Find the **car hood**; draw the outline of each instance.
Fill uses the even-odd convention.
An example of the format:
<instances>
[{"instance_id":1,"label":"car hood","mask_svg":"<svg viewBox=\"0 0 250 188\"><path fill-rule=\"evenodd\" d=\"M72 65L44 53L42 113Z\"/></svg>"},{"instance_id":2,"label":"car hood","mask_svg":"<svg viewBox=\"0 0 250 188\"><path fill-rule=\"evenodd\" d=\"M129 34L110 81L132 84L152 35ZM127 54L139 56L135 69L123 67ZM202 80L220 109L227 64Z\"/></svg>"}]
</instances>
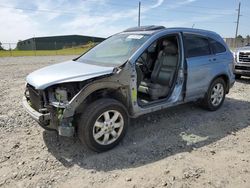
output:
<instances>
[{"instance_id":1,"label":"car hood","mask_svg":"<svg viewBox=\"0 0 250 188\"><path fill-rule=\"evenodd\" d=\"M104 75L111 74L113 71L114 67L109 67L93 65L81 62L73 61L67 61L62 63L51 65L35 71L28 75L26 79L27 83L28 83L33 86L37 89L44 89L52 85L61 83L83 81L92 78Z\"/></svg>"},{"instance_id":2,"label":"car hood","mask_svg":"<svg viewBox=\"0 0 250 188\"><path fill-rule=\"evenodd\" d=\"M241 52L239 51L244 52L250 52L250 46L245 46L247 47L242 47L237 49L236 52Z\"/></svg>"}]
</instances>

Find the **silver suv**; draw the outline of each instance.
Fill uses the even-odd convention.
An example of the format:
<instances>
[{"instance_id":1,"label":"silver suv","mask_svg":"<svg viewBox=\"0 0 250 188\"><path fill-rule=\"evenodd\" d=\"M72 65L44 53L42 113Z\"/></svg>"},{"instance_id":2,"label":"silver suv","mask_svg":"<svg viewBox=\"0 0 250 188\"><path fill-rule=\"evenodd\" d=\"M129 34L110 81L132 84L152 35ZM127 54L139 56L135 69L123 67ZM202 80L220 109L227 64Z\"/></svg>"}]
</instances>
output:
<instances>
[{"instance_id":1,"label":"silver suv","mask_svg":"<svg viewBox=\"0 0 250 188\"><path fill-rule=\"evenodd\" d=\"M211 111L217 110L222 105L226 95L235 82L233 71L233 56L221 37L214 32L196 29L182 28L166 28L162 26L146 26L137 28L131 28L110 37L84 54L77 58L66 62L49 66L36 71L27 76L27 82L23 104L29 114L45 129L58 131L59 135L68 136L78 135L79 139L92 149L99 152L113 148L124 137L130 118L135 118L141 115L192 101L200 101L203 107Z\"/></svg>"}]
</instances>

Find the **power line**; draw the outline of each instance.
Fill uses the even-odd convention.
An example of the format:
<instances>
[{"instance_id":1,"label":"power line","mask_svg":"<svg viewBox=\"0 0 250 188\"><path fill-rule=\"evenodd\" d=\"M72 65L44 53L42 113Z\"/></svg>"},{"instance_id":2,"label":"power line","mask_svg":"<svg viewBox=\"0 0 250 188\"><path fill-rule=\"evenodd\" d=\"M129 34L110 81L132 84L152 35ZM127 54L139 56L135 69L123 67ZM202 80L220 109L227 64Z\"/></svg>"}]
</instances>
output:
<instances>
[{"instance_id":1,"label":"power line","mask_svg":"<svg viewBox=\"0 0 250 188\"><path fill-rule=\"evenodd\" d=\"M167 20L163 18L162 17L161 19L159 14L154 14L150 13L150 18L149 16L145 16L145 21L150 21L150 20L158 22L166 22L170 21L171 22L173 20ZM44 9L39 9L39 12L43 12L55 14L56 12L56 14L60 13L66 15L72 15L81 14L76 12L59 11ZM38 11L35 9L30 9L24 8L26 9L15 7L17 8L12 7L8 7L4 6L4 8L8 8L21 10L34 11ZM94 17L95 16L99 16L103 18L110 19L110 16L106 15L98 14L93 14L90 16ZM210 21L212 23L220 23L222 24L231 23L233 22L225 21ZM141 24L141 11L140 13L140 26ZM15 13L21 14L23 14L19 12L17 12ZM122 16L118 19L122 18L121 19L123 18ZM1 8L3 6L1 5L0 5ZM196 21L199 22L203 22L201 21ZM206 21L207 24L209 21ZM151 16L154 15L156 16ZM158 23L153 23L156 24ZM139 23L138 24L139 26Z\"/></svg>"},{"instance_id":2,"label":"power line","mask_svg":"<svg viewBox=\"0 0 250 188\"><path fill-rule=\"evenodd\" d=\"M161 7L156 9L161 10L167 10L169 12L178 12L186 14L191 14L206 15L214 15L227 16L231 14L220 13L206 12L193 11L183 10L176 10L165 8L164 8ZM143 8L142 9L143 11Z\"/></svg>"},{"instance_id":3,"label":"power line","mask_svg":"<svg viewBox=\"0 0 250 188\"><path fill-rule=\"evenodd\" d=\"M3 5L0 5L0 7L5 8L19 10L33 11L38 12L54 13L59 13L68 14L72 14L72 12L62 11L58 11L47 9L39 9L25 8L15 7L11 7Z\"/></svg>"},{"instance_id":4,"label":"power line","mask_svg":"<svg viewBox=\"0 0 250 188\"><path fill-rule=\"evenodd\" d=\"M198 8L204 9L217 10L222 10L222 8L215 7L217 8L213 7L206 7L202 6L190 5L185 5L185 7L189 7ZM232 10L234 9L230 10L228 11L234 11Z\"/></svg>"},{"instance_id":5,"label":"power line","mask_svg":"<svg viewBox=\"0 0 250 188\"><path fill-rule=\"evenodd\" d=\"M170 18L166 19L159 17L159 15L149 13L151 14L149 15L147 15L141 16L141 20L145 20L145 21L149 20L156 21L162 21L166 22L170 21L168 22L174 21L169 19ZM234 22L230 20L226 20L220 21L219 18L212 18L217 20L213 21L210 21L212 20L206 21L205 22L208 23L234 23ZM194 21L197 22L204 22L203 20L199 21ZM190 17L190 19L192 18L194 17ZM154 15L156 16L151 16Z\"/></svg>"},{"instance_id":6,"label":"power line","mask_svg":"<svg viewBox=\"0 0 250 188\"><path fill-rule=\"evenodd\" d=\"M214 7L207 7L201 6L191 5L185 4L185 7L201 8L204 9L217 10L221 10L224 8ZM122 6L124 5L128 7L134 7L135 5L136 4L131 4L121 2L123 3L121 3L109 2L106 4L110 5L119 6L123 5ZM86 0L84 1L89 1L96 2L95 0ZM152 1L150 0L146 1L152 3ZM171 8L170 6L169 8L165 8L170 10ZM228 11L234 11L232 10L234 9L230 10ZM159 8L158 6L157 8Z\"/></svg>"},{"instance_id":7,"label":"power line","mask_svg":"<svg viewBox=\"0 0 250 188\"><path fill-rule=\"evenodd\" d=\"M0 5L0 7L12 9L21 10L31 11L38 12L54 13L69 14L77 14L72 12L74 10L57 11L58 10L45 9L41 9L25 8L17 7L13 7L2 5ZM203 12L195 11L179 10L173 10L169 8L157 7L158 10L167 10L169 12L180 12L186 14L190 14L207 15L219 15L224 16L222 15L226 16L230 14L221 13L217 13ZM114 3L108 3L111 4L116 4ZM143 11L143 6L142 9ZM117 3L116 5L118 5Z\"/></svg>"},{"instance_id":8,"label":"power line","mask_svg":"<svg viewBox=\"0 0 250 188\"><path fill-rule=\"evenodd\" d=\"M23 10L29 11L42 12L50 13L55 14L55 13L58 14L58 13L66 15L70 15L81 14L80 12L74 12L67 10L62 11L46 9L36 9L28 8L12 7L1 5L0 6L0 7L12 9ZM158 14L152 14L150 11L150 17L145 19L148 20L155 20L162 21L166 22L167 21L162 18L158 18L162 15ZM159 9L168 10L170 13L171 11L178 12L179 12L191 14L200 14L204 15L205 14L201 12L189 11L171 10L169 10L169 9L160 7ZM141 4L139 1L138 24L139 26L141 23ZM90 16L99 16L105 18L110 18L110 16L101 14L93 14ZM216 15L225 16L230 14L221 14L215 13L217 14L211 13L208 15ZM216 22L219 23L232 23L230 22ZM151 16L154 15L156 16ZM146 17L148 17L147 15ZM207 20L206 22L208 22ZM214 21L213 23L215 23Z\"/></svg>"},{"instance_id":9,"label":"power line","mask_svg":"<svg viewBox=\"0 0 250 188\"><path fill-rule=\"evenodd\" d=\"M160 7L158 7L154 9L166 10L174 12L179 12L186 13L195 14L199 14L216 15L230 15L228 14L218 13L202 12L196 11L190 10L192 11L182 10L173 10L172 8L162 7L158 6ZM212 8L199 6L185 5L185 8L188 7L200 8L214 10L219 11L217 10L222 10L222 8ZM111 2L113 3L109 2L108 4L110 5L119 6L123 5L123 4L117 3ZM130 4L124 4L125 5L128 7L134 7L134 5ZM233 13L233 10L225 10L228 11L232 11ZM143 7L142 5L142 9L143 11ZM87 0L89 1L91 0Z\"/></svg>"}]
</instances>

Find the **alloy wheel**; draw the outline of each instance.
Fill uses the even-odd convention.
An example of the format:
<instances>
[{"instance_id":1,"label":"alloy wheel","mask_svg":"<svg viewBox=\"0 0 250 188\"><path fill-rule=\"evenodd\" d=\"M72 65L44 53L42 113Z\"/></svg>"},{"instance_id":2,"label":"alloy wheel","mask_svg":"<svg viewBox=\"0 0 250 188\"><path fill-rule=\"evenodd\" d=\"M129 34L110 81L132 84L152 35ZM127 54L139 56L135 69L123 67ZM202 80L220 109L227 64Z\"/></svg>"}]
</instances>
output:
<instances>
[{"instance_id":1,"label":"alloy wheel","mask_svg":"<svg viewBox=\"0 0 250 188\"><path fill-rule=\"evenodd\" d=\"M224 94L224 88L222 84L220 83L216 83L218 84L215 84L212 90L211 95L211 102L213 106L217 106L220 105L221 101L222 102Z\"/></svg>"},{"instance_id":2,"label":"alloy wheel","mask_svg":"<svg viewBox=\"0 0 250 188\"><path fill-rule=\"evenodd\" d=\"M108 110L101 114L97 119L93 127L93 137L96 142L102 145L108 145L114 142L118 139L122 132L124 125L124 120L120 112L119 112L115 110Z\"/></svg>"}]
</instances>

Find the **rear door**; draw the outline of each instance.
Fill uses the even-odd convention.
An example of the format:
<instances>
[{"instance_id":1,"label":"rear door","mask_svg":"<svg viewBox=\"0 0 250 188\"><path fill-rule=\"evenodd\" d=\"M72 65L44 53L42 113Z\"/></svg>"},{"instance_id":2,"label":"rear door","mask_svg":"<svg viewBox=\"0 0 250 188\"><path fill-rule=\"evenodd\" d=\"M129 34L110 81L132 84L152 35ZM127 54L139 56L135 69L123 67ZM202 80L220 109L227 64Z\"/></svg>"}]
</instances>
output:
<instances>
[{"instance_id":1,"label":"rear door","mask_svg":"<svg viewBox=\"0 0 250 188\"><path fill-rule=\"evenodd\" d=\"M218 69L219 69L221 64L224 64L224 65L228 64L229 61L230 63L230 58L226 52L226 48L218 41L215 40L211 38L209 38L210 45L213 53L214 54L214 58L212 60L218 63L220 63L220 65L217 65L218 66L213 68ZM215 65L217 64L213 64Z\"/></svg>"},{"instance_id":2,"label":"rear door","mask_svg":"<svg viewBox=\"0 0 250 188\"><path fill-rule=\"evenodd\" d=\"M186 66L186 74L187 72L186 81L186 85L185 100L188 101L196 98L203 97L204 93L206 92L208 83L210 80L210 72L212 60L212 52L210 47L208 38L206 36L188 33L184 33L184 42Z\"/></svg>"}]
</instances>

